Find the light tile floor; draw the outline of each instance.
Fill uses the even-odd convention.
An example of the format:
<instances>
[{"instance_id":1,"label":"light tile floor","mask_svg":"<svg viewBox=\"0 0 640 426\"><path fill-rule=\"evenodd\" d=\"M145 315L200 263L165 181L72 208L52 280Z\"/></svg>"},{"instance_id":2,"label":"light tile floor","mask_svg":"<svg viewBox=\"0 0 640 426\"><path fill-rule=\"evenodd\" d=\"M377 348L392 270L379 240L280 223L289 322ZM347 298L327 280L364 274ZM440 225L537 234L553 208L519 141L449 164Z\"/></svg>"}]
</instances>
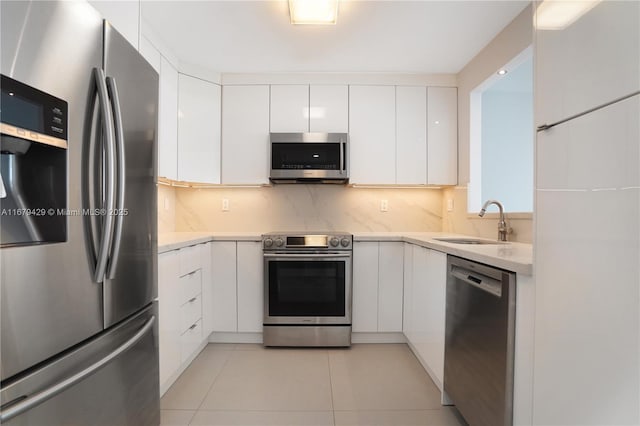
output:
<instances>
[{"instance_id":1,"label":"light tile floor","mask_svg":"<svg viewBox=\"0 0 640 426\"><path fill-rule=\"evenodd\" d=\"M243 344L209 344L161 399L161 426L205 425L210 426L236 425L249 426L273 425L278 426L362 425L367 426L420 426L424 425L457 426L465 424L454 408L440 406L440 393L408 347L404 344L382 345L354 345L349 349L265 349L261 345Z\"/></svg>"}]
</instances>

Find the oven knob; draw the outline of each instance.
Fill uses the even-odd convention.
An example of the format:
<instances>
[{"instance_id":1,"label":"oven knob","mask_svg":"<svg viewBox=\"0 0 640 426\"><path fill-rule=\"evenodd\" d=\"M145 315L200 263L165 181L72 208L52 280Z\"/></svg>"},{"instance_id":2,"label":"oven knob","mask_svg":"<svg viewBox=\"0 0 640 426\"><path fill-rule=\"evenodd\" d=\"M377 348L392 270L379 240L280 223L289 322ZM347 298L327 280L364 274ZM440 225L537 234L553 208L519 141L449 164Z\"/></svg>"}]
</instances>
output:
<instances>
[{"instance_id":1,"label":"oven knob","mask_svg":"<svg viewBox=\"0 0 640 426\"><path fill-rule=\"evenodd\" d=\"M332 247L336 247L338 246L340 242L338 238L336 237L332 237L329 242Z\"/></svg>"},{"instance_id":2,"label":"oven knob","mask_svg":"<svg viewBox=\"0 0 640 426\"><path fill-rule=\"evenodd\" d=\"M348 247L350 244L351 240L347 238L343 238L342 237L341 242L342 247Z\"/></svg>"},{"instance_id":3,"label":"oven knob","mask_svg":"<svg viewBox=\"0 0 640 426\"><path fill-rule=\"evenodd\" d=\"M267 247L271 247L273 244L273 240L270 238L268 238L264 240L264 246Z\"/></svg>"},{"instance_id":4,"label":"oven knob","mask_svg":"<svg viewBox=\"0 0 640 426\"><path fill-rule=\"evenodd\" d=\"M275 241L276 246L278 247L282 247L284 243L283 239L281 238L277 238Z\"/></svg>"}]
</instances>

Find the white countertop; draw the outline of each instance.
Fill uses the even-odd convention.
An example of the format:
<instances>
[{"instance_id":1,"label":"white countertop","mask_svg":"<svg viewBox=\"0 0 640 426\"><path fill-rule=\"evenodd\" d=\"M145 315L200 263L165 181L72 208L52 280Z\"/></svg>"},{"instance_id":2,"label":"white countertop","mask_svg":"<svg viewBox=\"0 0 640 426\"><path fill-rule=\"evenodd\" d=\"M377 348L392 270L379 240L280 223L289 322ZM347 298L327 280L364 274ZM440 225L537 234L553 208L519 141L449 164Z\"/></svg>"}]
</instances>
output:
<instances>
[{"instance_id":1,"label":"white countertop","mask_svg":"<svg viewBox=\"0 0 640 426\"><path fill-rule=\"evenodd\" d=\"M528 275L532 275L532 245L523 243L511 242L504 244L476 245L456 244L439 241L434 238L453 237L477 238L458 234L435 232L400 232L354 232L354 241L396 241L414 244L464 258L518 273ZM213 241L260 241L262 233L252 232L173 232L158 234L158 252L162 253L188 246Z\"/></svg>"}]
</instances>

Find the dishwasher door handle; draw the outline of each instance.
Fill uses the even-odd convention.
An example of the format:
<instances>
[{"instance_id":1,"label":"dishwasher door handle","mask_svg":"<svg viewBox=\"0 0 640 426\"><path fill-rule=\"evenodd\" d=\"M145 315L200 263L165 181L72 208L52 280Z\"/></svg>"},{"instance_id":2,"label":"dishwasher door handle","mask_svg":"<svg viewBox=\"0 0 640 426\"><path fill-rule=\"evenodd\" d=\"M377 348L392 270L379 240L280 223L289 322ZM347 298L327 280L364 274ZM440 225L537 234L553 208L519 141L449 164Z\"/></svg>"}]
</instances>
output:
<instances>
[{"instance_id":1,"label":"dishwasher door handle","mask_svg":"<svg viewBox=\"0 0 640 426\"><path fill-rule=\"evenodd\" d=\"M451 273L455 278L497 297L502 297L502 283L492 278L470 271L457 267L453 267Z\"/></svg>"}]
</instances>

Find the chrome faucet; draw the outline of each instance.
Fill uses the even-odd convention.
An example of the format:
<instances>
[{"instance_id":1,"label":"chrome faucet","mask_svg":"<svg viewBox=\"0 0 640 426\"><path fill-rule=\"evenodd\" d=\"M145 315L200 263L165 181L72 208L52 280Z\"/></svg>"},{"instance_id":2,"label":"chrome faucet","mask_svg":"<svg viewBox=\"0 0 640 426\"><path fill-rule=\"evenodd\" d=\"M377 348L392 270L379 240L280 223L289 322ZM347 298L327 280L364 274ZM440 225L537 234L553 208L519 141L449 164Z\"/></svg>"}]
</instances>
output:
<instances>
[{"instance_id":1,"label":"chrome faucet","mask_svg":"<svg viewBox=\"0 0 640 426\"><path fill-rule=\"evenodd\" d=\"M507 241L507 236L511 231L506 222L503 205L499 201L490 199L485 202L480 211L478 215L482 218L486 212L487 207L492 204L494 204L498 207L499 211L498 234L498 241Z\"/></svg>"}]
</instances>

